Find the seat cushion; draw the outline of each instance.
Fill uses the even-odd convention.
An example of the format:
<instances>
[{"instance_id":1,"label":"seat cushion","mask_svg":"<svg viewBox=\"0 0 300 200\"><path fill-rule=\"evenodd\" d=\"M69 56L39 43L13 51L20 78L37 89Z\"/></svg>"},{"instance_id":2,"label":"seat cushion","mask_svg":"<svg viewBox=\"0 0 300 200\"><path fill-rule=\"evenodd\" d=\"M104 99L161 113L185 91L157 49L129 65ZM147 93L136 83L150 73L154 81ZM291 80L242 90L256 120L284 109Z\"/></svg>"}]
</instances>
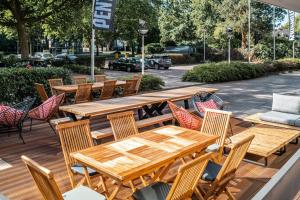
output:
<instances>
[{"instance_id":1,"label":"seat cushion","mask_svg":"<svg viewBox=\"0 0 300 200\"><path fill-rule=\"evenodd\" d=\"M47 118L51 115L53 114L53 113L59 105L57 102L57 96L54 95L44 102L37 108L30 111L28 115L31 119L34 119L43 120Z\"/></svg>"},{"instance_id":2,"label":"seat cushion","mask_svg":"<svg viewBox=\"0 0 300 200\"><path fill-rule=\"evenodd\" d=\"M133 198L136 200L165 200L171 188L171 187L169 184L161 182L156 182L158 183L155 183L146 187L136 191L133 195Z\"/></svg>"},{"instance_id":3,"label":"seat cushion","mask_svg":"<svg viewBox=\"0 0 300 200\"><path fill-rule=\"evenodd\" d=\"M289 113L286 113L274 111L269 111L271 112L264 113L260 115L260 119L264 121L272 122L277 123L285 124L293 126L295 126L295 121L299 119L300 117L300 115L293 114Z\"/></svg>"},{"instance_id":4,"label":"seat cushion","mask_svg":"<svg viewBox=\"0 0 300 200\"><path fill-rule=\"evenodd\" d=\"M209 161L205 170L204 171L203 176L202 174L202 179L206 181L214 181L216 178L222 166L211 161Z\"/></svg>"},{"instance_id":5,"label":"seat cushion","mask_svg":"<svg viewBox=\"0 0 300 200\"><path fill-rule=\"evenodd\" d=\"M274 93L273 95L273 99L272 110L275 111L287 113L296 114L300 114L300 96L291 95L287 95L277 94Z\"/></svg>"},{"instance_id":6,"label":"seat cushion","mask_svg":"<svg viewBox=\"0 0 300 200\"><path fill-rule=\"evenodd\" d=\"M189 129L196 130L200 130L202 123L202 121L201 121L191 114L186 110L184 108L180 108L180 109L174 112L176 118L182 127Z\"/></svg>"},{"instance_id":7,"label":"seat cushion","mask_svg":"<svg viewBox=\"0 0 300 200\"><path fill-rule=\"evenodd\" d=\"M79 174L85 175L84 174L84 167L83 169L82 165L76 164L77 165L73 165L71 168L73 171ZM90 176L94 176L95 175L99 173L94 170L88 167L87 168L88 172Z\"/></svg>"},{"instance_id":8,"label":"seat cushion","mask_svg":"<svg viewBox=\"0 0 300 200\"><path fill-rule=\"evenodd\" d=\"M63 194L63 196L64 200L85 200L83 199L90 200L105 200L106 198L104 196L89 188L84 186L80 186L76 188L67 192Z\"/></svg>"},{"instance_id":9,"label":"seat cushion","mask_svg":"<svg viewBox=\"0 0 300 200\"><path fill-rule=\"evenodd\" d=\"M295 119L295 126L300 127L300 119L299 117L296 121Z\"/></svg>"},{"instance_id":10,"label":"seat cushion","mask_svg":"<svg viewBox=\"0 0 300 200\"><path fill-rule=\"evenodd\" d=\"M209 153L212 152L218 152L219 148L220 150L220 145L218 144L211 144L213 145L209 145L206 149L205 152Z\"/></svg>"}]
</instances>

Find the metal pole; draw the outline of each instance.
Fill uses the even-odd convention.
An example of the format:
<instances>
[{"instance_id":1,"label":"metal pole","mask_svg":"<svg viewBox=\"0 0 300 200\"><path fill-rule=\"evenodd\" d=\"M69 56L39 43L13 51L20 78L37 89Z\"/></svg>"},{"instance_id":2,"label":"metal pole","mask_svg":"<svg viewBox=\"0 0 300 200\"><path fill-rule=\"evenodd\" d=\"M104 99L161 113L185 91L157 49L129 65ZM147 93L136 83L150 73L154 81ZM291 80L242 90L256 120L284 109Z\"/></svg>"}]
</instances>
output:
<instances>
[{"instance_id":1,"label":"metal pole","mask_svg":"<svg viewBox=\"0 0 300 200\"><path fill-rule=\"evenodd\" d=\"M94 51L95 35L95 30L96 29L92 28L92 32L91 47L91 79L94 80Z\"/></svg>"},{"instance_id":2,"label":"metal pole","mask_svg":"<svg viewBox=\"0 0 300 200\"><path fill-rule=\"evenodd\" d=\"M275 62L276 58L276 42L275 27L275 22L276 24L275 19L275 13L276 15L275 10L275 6L273 6L273 59Z\"/></svg>"},{"instance_id":3,"label":"metal pole","mask_svg":"<svg viewBox=\"0 0 300 200\"><path fill-rule=\"evenodd\" d=\"M144 75L145 62L145 58L144 45L144 35L142 35L142 75Z\"/></svg>"},{"instance_id":4,"label":"metal pole","mask_svg":"<svg viewBox=\"0 0 300 200\"><path fill-rule=\"evenodd\" d=\"M204 30L204 55L203 53L204 63L206 60L206 33Z\"/></svg>"},{"instance_id":5,"label":"metal pole","mask_svg":"<svg viewBox=\"0 0 300 200\"><path fill-rule=\"evenodd\" d=\"M293 59L295 59L295 39L293 42Z\"/></svg>"},{"instance_id":6,"label":"metal pole","mask_svg":"<svg viewBox=\"0 0 300 200\"><path fill-rule=\"evenodd\" d=\"M228 62L230 65L231 61L231 57L230 59L231 55L231 38L229 38L228 47Z\"/></svg>"},{"instance_id":7,"label":"metal pole","mask_svg":"<svg viewBox=\"0 0 300 200\"><path fill-rule=\"evenodd\" d=\"M251 49L250 44L251 46L251 0L248 0L248 60L249 64L251 61L251 57L250 53Z\"/></svg>"}]
</instances>

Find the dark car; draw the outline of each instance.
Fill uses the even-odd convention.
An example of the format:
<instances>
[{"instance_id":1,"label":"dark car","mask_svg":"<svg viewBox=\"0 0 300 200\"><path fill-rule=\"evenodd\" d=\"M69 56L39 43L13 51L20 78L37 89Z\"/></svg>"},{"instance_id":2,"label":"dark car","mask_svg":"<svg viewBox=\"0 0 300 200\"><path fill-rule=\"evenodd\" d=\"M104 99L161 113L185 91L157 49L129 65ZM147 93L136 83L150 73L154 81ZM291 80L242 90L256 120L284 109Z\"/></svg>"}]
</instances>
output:
<instances>
[{"instance_id":1,"label":"dark car","mask_svg":"<svg viewBox=\"0 0 300 200\"><path fill-rule=\"evenodd\" d=\"M137 58L121 58L117 60L109 63L109 69L112 70L121 70L129 72L136 71L141 71L142 64L140 60Z\"/></svg>"},{"instance_id":2,"label":"dark car","mask_svg":"<svg viewBox=\"0 0 300 200\"><path fill-rule=\"evenodd\" d=\"M152 55L148 57L147 56L147 61L149 68L160 69L169 69L170 66L171 68L172 63L171 58L167 55Z\"/></svg>"},{"instance_id":3,"label":"dark car","mask_svg":"<svg viewBox=\"0 0 300 200\"><path fill-rule=\"evenodd\" d=\"M73 54L61 53L63 54L59 54L54 57L54 62L64 62L68 64L75 64L78 58L78 57Z\"/></svg>"}]
</instances>

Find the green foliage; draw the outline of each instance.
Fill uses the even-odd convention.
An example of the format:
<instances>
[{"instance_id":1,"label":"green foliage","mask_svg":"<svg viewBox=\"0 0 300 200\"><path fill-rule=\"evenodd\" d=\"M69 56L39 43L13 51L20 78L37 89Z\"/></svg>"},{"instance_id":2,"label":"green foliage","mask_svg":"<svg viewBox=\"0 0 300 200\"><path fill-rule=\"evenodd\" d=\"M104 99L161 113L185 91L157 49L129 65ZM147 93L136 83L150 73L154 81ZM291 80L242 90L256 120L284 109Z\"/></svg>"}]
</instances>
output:
<instances>
[{"instance_id":1,"label":"green foliage","mask_svg":"<svg viewBox=\"0 0 300 200\"><path fill-rule=\"evenodd\" d=\"M145 49L146 49L146 53L151 54L161 53L165 50L164 49L161 45L160 43L151 43L147 45Z\"/></svg>"},{"instance_id":2,"label":"green foliage","mask_svg":"<svg viewBox=\"0 0 300 200\"><path fill-rule=\"evenodd\" d=\"M104 67L106 58L107 57L110 55L102 55L100 56L95 56L94 60L95 64L95 67L100 67L98 68ZM76 60L77 64L81 65L90 66L91 64L91 58L88 54L88 56L78 56L78 59Z\"/></svg>"},{"instance_id":3,"label":"green foliage","mask_svg":"<svg viewBox=\"0 0 300 200\"><path fill-rule=\"evenodd\" d=\"M65 84L71 84L71 79L70 74L68 70L61 68L35 68L31 69L23 68L1 68L0 71L0 102L13 104L14 103L20 102L25 98L29 96L34 97L32 96L37 96L36 90L34 84L35 83L39 83L43 84L50 95L50 89L48 85L47 80L53 78L63 78Z\"/></svg>"},{"instance_id":4,"label":"green foliage","mask_svg":"<svg viewBox=\"0 0 300 200\"><path fill-rule=\"evenodd\" d=\"M63 65L62 67L66 69L70 70L75 73L84 74L88 75L91 74L91 70L90 67L83 65L69 64L71 65ZM95 75L99 75L103 74L103 70L100 69L95 67L94 70Z\"/></svg>"},{"instance_id":5,"label":"green foliage","mask_svg":"<svg viewBox=\"0 0 300 200\"><path fill-rule=\"evenodd\" d=\"M163 88L161 87L165 85L165 84L163 80L159 77L157 77L153 75L144 75L141 82L140 90L143 91L159 90Z\"/></svg>"}]
</instances>

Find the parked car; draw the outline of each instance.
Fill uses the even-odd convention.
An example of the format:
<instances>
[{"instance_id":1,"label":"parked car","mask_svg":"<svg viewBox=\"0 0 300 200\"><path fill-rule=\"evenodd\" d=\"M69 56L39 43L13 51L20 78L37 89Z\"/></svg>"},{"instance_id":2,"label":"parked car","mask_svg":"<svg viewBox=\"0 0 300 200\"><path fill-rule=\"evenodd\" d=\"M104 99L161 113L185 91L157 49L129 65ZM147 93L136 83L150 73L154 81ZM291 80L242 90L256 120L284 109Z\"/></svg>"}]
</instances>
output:
<instances>
[{"instance_id":1,"label":"parked car","mask_svg":"<svg viewBox=\"0 0 300 200\"><path fill-rule=\"evenodd\" d=\"M147 56L147 61L149 68L159 69L163 68L165 69L169 69L170 66L171 68L172 63L171 58L167 55L152 55L148 57Z\"/></svg>"},{"instance_id":2,"label":"parked car","mask_svg":"<svg viewBox=\"0 0 300 200\"><path fill-rule=\"evenodd\" d=\"M121 58L117 60L109 63L109 69L112 70L123 70L128 72L137 71L141 71L142 64L140 60L141 59L135 58ZM145 68L146 70L146 67Z\"/></svg>"},{"instance_id":3,"label":"parked car","mask_svg":"<svg viewBox=\"0 0 300 200\"><path fill-rule=\"evenodd\" d=\"M52 54L48 53L36 52L33 57L33 59L39 60L42 61L49 61L53 60L54 56Z\"/></svg>"},{"instance_id":4,"label":"parked car","mask_svg":"<svg viewBox=\"0 0 300 200\"><path fill-rule=\"evenodd\" d=\"M75 64L78 58L77 56L73 54L63 53L61 54L59 54L54 57L54 62L64 62L68 64Z\"/></svg>"}]
</instances>

